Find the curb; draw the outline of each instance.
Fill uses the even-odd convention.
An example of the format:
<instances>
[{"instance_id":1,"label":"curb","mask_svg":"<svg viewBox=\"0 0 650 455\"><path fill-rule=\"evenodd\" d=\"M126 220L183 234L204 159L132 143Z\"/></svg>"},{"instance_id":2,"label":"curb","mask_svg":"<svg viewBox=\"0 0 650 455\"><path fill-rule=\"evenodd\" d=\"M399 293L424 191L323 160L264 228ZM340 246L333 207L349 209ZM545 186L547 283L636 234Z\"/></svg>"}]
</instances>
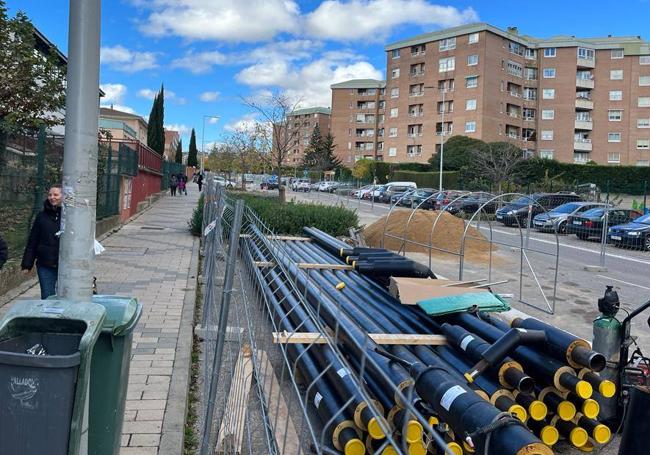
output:
<instances>
[{"instance_id":1,"label":"curb","mask_svg":"<svg viewBox=\"0 0 650 455\"><path fill-rule=\"evenodd\" d=\"M196 293L198 270L199 239L194 237L186 288L184 296L182 315L170 385L164 417L158 455L178 455L183 453L185 422L187 411L188 394L193 336L193 321L196 302Z\"/></svg>"}]
</instances>

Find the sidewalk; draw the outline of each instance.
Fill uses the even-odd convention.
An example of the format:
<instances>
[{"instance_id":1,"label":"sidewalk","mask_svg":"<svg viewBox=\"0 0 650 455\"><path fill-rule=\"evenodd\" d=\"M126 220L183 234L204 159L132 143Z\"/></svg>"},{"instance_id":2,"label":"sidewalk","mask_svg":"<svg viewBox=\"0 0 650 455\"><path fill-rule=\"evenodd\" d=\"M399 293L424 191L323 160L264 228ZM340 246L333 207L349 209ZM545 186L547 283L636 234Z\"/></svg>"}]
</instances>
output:
<instances>
[{"instance_id":1,"label":"sidewalk","mask_svg":"<svg viewBox=\"0 0 650 455\"><path fill-rule=\"evenodd\" d=\"M143 306L143 315L135 331L120 455L177 455L182 453L182 447L192 335L192 324L198 256L198 239L190 234L187 223L198 200L199 193L196 185L189 185L188 196L164 197L133 221L101 242L107 250L96 260L96 272L99 294L134 296ZM39 291L36 285L16 299L38 299ZM2 315L11 302L0 309Z\"/></svg>"}]
</instances>

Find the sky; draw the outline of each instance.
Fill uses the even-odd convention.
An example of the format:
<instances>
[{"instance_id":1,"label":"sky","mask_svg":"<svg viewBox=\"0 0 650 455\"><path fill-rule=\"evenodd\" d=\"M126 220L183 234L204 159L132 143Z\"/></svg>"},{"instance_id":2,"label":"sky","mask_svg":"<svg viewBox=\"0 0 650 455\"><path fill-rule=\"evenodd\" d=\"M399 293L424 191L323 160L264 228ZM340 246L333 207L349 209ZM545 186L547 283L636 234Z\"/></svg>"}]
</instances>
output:
<instances>
[{"instance_id":1,"label":"sky","mask_svg":"<svg viewBox=\"0 0 650 455\"><path fill-rule=\"evenodd\" d=\"M559 35L586 37L614 35L639 35L650 41L647 18L650 13L650 0L529 1L469 0L458 1L414 0L103 0L102 5L101 55L100 82L105 94L101 104L148 117L154 94L165 84L165 127L180 131L186 151L191 129L195 128L199 147L223 140L224 136L255 121L255 113L243 103L244 99L262 99L270 93L283 92L306 107L331 105L330 84L354 78L384 78L386 61L384 46L389 43L439 29L480 21L502 28L517 26L521 33L543 38ZM19 9L27 14L37 28L66 54L67 48L69 2L65 0L6 0L10 16Z\"/></svg>"}]
</instances>

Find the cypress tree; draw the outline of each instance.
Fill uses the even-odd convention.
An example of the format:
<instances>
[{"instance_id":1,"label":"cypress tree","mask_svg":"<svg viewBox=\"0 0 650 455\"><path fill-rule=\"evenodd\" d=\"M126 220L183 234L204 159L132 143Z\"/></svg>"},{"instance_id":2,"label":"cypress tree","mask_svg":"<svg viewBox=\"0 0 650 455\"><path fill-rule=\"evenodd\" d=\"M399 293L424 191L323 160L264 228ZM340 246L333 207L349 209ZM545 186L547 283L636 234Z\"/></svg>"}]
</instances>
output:
<instances>
[{"instance_id":1,"label":"cypress tree","mask_svg":"<svg viewBox=\"0 0 650 455\"><path fill-rule=\"evenodd\" d=\"M163 156L165 143L164 130L164 88L162 85L160 90L155 97L152 106L149 117L147 135L147 145L159 154Z\"/></svg>"},{"instance_id":2,"label":"cypress tree","mask_svg":"<svg viewBox=\"0 0 650 455\"><path fill-rule=\"evenodd\" d=\"M181 164L182 164L183 153L182 152L182 140L180 140L177 146L175 156L175 162Z\"/></svg>"},{"instance_id":3,"label":"cypress tree","mask_svg":"<svg viewBox=\"0 0 650 455\"><path fill-rule=\"evenodd\" d=\"M197 155L198 157L198 152L196 144L196 138L194 129L192 129L190 140L189 149L188 155L187 166L192 166L196 167L198 164Z\"/></svg>"}]
</instances>

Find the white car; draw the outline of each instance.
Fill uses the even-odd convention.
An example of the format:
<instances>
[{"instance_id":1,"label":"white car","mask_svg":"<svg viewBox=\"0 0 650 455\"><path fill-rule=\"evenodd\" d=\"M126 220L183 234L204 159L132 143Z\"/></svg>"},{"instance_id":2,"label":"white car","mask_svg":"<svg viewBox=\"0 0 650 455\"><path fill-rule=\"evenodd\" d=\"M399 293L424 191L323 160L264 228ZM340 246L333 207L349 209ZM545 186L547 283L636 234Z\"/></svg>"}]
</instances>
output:
<instances>
[{"instance_id":1,"label":"white car","mask_svg":"<svg viewBox=\"0 0 650 455\"><path fill-rule=\"evenodd\" d=\"M318 190L318 191L323 192L330 192L330 193L334 192L339 185L339 183L338 182L326 181L328 182L323 182L319 185Z\"/></svg>"},{"instance_id":2,"label":"white car","mask_svg":"<svg viewBox=\"0 0 650 455\"><path fill-rule=\"evenodd\" d=\"M300 191L309 192L311 188L311 185L308 179L300 179L299 180L295 180L291 185L292 190L295 191Z\"/></svg>"},{"instance_id":3,"label":"white car","mask_svg":"<svg viewBox=\"0 0 650 455\"><path fill-rule=\"evenodd\" d=\"M226 179L220 176L214 176L213 179L215 183L219 185L224 186L229 189L235 188L236 184L236 183L232 181Z\"/></svg>"}]
</instances>

